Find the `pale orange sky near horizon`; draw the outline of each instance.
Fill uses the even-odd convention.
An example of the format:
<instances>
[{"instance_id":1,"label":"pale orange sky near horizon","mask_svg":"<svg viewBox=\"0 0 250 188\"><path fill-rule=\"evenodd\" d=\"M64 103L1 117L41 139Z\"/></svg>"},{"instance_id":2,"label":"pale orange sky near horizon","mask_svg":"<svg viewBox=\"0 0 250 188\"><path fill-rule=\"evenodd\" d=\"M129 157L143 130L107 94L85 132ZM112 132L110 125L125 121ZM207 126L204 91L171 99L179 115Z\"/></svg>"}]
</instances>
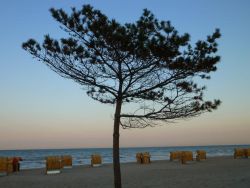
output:
<instances>
[{"instance_id":1,"label":"pale orange sky near horizon","mask_svg":"<svg viewBox=\"0 0 250 188\"><path fill-rule=\"evenodd\" d=\"M63 148L106 147L112 147L112 134L113 124L111 111L112 107L108 107L108 110L104 112L106 106L90 100L88 105L94 104L96 108L89 108L88 113L83 114L79 113L67 118L67 110L64 114L56 113L50 116L47 112L41 113L38 117L34 116L29 116L29 112L21 112L15 116L17 118L12 120L7 119L5 123L6 127L1 126L2 130L0 140L0 149L18 149ZM215 112L206 114L196 118L188 120L182 120L175 123L161 126L157 126L153 128L149 127L144 129L121 129L121 147L168 146L175 146L214 145L243 144L250 144L249 139L249 134L250 130L248 125L249 119L243 115L236 118L232 116L224 116L222 109ZM75 105L83 106L82 112L84 110L84 102Z\"/></svg>"},{"instance_id":2,"label":"pale orange sky near horizon","mask_svg":"<svg viewBox=\"0 0 250 188\"><path fill-rule=\"evenodd\" d=\"M205 99L222 99L222 104L217 111L199 116L189 120L180 120L173 124L158 126L153 128L121 130L120 137L120 147L168 146L222 145L241 144L250 144L250 102L249 98L250 88L249 80L250 60L249 46L250 42L250 19L250 1L245 0L237 1L216 0L206 1L145 1L139 0L135 2L131 0L121 2L111 0L103 1L52 1L48 0L38 1L26 0L28 1L1 1L1 7L6 7L0 11L0 18L3 28L1 28L0 61L0 150L10 149L71 148L112 147L113 121L114 107L98 103L87 96L81 86L70 80L63 79L43 64L34 59L21 48L21 44L31 37L41 41L44 34L48 33L55 38L61 38L59 26L51 17L48 9L52 7L67 9L73 6L79 7L84 3L89 3L110 17L114 18L123 23L136 21L141 14L144 7L152 11L159 20L170 20L180 33L190 33L192 43L200 39L206 39L207 35L212 33L217 26L221 30L222 36L218 41L218 53L222 58L217 71L213 73L211 79L206 82L207 90L205 94ZM189 11L190 3L194 11Z\"/></svg>"}]
</instances>

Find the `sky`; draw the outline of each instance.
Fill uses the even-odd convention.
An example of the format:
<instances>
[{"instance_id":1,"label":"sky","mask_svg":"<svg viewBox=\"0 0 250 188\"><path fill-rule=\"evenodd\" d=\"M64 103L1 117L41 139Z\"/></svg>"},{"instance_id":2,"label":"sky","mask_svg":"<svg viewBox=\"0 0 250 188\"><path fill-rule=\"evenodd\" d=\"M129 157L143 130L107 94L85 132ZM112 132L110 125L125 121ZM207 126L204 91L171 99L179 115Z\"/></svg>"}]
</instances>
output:
<instances>
[{"instance_id":1,"label":"sky","mask_svg":"<svg viewBox=\"0 0 250 188\"><path fill-rule=\"evenodd\" d=\"M0 150L10 149L61 148L112 147L113 120L114 106L101 104L88 97L80 85L70 80L65 79L56 74L21 48L22 43L33 37L41 42L45 34L49 34L54 38L59 38L64 35L58 24L51 16L48 10L52 7L57 8L62 8L67 11L72 7L80 8L84 4L90 4L100 10L110 18L113 18L122 23L133 22L139 18L144 8L150 9L159 20L170 20L173 25L181 33L190 33L192 42L205 38L217 28L221 30L222 36L219 40L219 49L218 53L221 57L218 69L206 83L207 89L205 93L206 99L220 99L222 103L218 110L211 113L207 113L189 120L180 120L170 124L166 124L152 128L120 130L120 147L168 146L186 146L242 144L250 144L250 102L249 98L250 88L250 36L250 0L192 0L188 1L182 0L128 0L124 1L118 0L93 1L45 0L41 1L29 0L1 0L0 5L0 126Z\"/></svg>"}]
</instances>

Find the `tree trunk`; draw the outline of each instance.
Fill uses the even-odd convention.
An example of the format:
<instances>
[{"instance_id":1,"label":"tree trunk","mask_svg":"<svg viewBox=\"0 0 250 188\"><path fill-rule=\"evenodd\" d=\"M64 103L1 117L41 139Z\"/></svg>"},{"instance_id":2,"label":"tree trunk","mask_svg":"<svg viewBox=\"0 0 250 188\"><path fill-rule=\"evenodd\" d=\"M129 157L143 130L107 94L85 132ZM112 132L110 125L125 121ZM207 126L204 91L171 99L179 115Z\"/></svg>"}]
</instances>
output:
<instances>
[{"instance_id":1,"label":"tree trunk","mask_svg":"<svg viewBox=\"0 0 250 188\"><path fill-rule=\"evenodd\" d=\"M122 100L118 99L116 105L115 115L114 122L113 142L113 162L114 178L114 182L115 188L120 188L122 187L121 182L121 176L120 163L119 146L119 136L120 118L121 108L122 104Z\"/></svg>"}]
</instances>

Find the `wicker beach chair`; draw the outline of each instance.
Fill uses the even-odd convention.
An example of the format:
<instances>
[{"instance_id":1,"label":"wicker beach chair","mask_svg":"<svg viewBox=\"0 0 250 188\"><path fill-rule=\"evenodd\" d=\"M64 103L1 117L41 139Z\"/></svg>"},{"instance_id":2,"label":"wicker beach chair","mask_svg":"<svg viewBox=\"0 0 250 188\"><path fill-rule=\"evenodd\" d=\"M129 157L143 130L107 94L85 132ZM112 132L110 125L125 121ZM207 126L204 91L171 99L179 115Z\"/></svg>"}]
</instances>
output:
<instances>
[{"instance_id":1,"label":"wicker beach chair","mask_svg":"<svg viewBox=\"0 0 250 188\"><path fill-rule=\"evenodd\" d=\"M62 165L61 161L61 157L57 156L48 156L50 157L46 157L46 174L57 174L61 172Z\"/></svg>"},{"instance_id":2,"label":"wicker beach chair","mask_svg":"<svg viewBox=\"0 0 250 188\"><path fill-rule=\"evenodd\" d=\"M181 151L172 151L174 152L170 152L170 161L179 160L181 159Z\"/></svg>"},{"instance_id":3,"label":"wicker beach chair","mask_svg":"<svg viewBox=\"0 0 250 188\"><path fill-rule=\"evenodd\" d=\"M63 168L72 168L72 156L68 155L63 155L65 156L61 156L62 169Z\"/></svg>"},{"instance_id":4,"label":"wicker beach chair","mask_svg":"<svg viewBox=\"0 0 250 188\"><path fill-rule=\"evenodd\" d=\"M97 154L93 154L95 155L91 155L91 165L92 167L96 167L101 166L102 162L102 160L101 155Z\"/></svg>"},{"instance_id":5,"label":"wicker beach chair","mask_svg":"<svg viewBox=\"0 0 250 188\"><path fill-rule=\"evenodd\" d=\"M250 148L246 148L248 149L245 149L245 156L246 158L250 157Z\"/></svg>"},{"instance_id":6,"label":"wicker beach chair","mask_svg":"<svg viewBox=\"0 0 250 188\"><path fill-rule=\"evenodd\" d=\"M10 173L14 172L15 171L14 166L14 158L12 157L8 157L7 168L7 172Z\"/></svg>"},{"instance_id":7,"label":"wicker beach chair","mask_svg":"<svg viewBox=\"0 0 250 188\"><path fill-rule=\"evenodd\" d=\"M182 151L181 154L181 162L182 164L186 164L187 161L193 161L193 152L189 151Z\"/></svg>"},{"instance_id":8,"label":"wicker beach chair","mask_svg":"<svg viewBox=\"0 0 250 188\"><path fill-rule=\"evenodd\" d=\"M237 157L242 157L240 158L245 157L246 157L245 150L246 149L239 148L235 148L234 153L234 159L239 158Z\"/></svg>"},{"instance_id":9,"label":"wicker beach chair","mask_svg":"<svg viewBox=\"0 0 250 188\"><path fill-rule=\"evenodd\" d=\"M142 164L143 163L142 156L143 154L141 153L137 153L136 156L137 163Z\"/></svg>"},{"instance_id":10,"label":"wicker beach chair","mask_svg":"<svg viewBox=\"0 0 250 188\"><path fill-rule=\"evenodd\" d=\"M0 157L0 176L4 176L8 174L8 158L6 157Z\"/></svg>"},{"instance_id":11,"label":"wicker beach chair","mask_svg":"<svg viewBox=\"0 0 250 188\"><path fill-rule=\"evenodd\" d=\"M151 163L150 157L151 157L150 153L149 152L146 152L142 153L142 162L143 164L147 164Z\"/></svg>"},{"instance_id":12,"label":"wicker beach chair","mask_svg":"<svg viewBox=\"0 0 250 188\"><path fill-rule=\"evenodd\" d=\"M207 159L206 158L206 151L202 150L197 150L196 153L197 153L196 156L196 160L199 161Z\"/></svg>"}]
</instances>

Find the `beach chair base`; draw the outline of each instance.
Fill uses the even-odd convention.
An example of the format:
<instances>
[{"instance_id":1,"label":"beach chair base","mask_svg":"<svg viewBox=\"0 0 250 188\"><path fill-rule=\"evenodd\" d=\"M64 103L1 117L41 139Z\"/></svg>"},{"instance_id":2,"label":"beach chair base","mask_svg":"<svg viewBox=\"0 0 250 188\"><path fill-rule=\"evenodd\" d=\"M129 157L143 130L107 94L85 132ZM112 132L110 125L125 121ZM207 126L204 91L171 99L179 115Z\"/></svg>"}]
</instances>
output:
<instances>
[{"instance_id":1,"label":"beach chair base","mask_svg":"<svg viewBox=\"0 0 250 188\"><path fill-rule=\"evenodd\" d=\"M100 167L102 165L100 164L93 164L92 167Z\"/></svg>"},{"instance_id":2,"label":"beach chair base","mask_svg":"<svg viewBox=\"0 0 250 188\"><path fill-rule=\"evenodd\" d=\"M187 161L184 163L182 164L195 164L195 160L191 161Z\"/></svg>"},{"instance_id":3,"label":"beach chair base","mask_svg":"<svg viewBox=\"0 0 250 188\"><path fill-rule=\"evenodd\" d=\"M52 171L47 171L47 175L54 174L58 174L62 172L59 170L50 170Z\"/></svg>"},{"instance_id":4,"label":"beach chair base","mask_svg":"<svg viewBox=\"0 0 250 188\"><path fill-rule=\"evenodd\" d=\"M64 166L63 169L72 169L72 166Z\"/></svg>"}]
</instances>

